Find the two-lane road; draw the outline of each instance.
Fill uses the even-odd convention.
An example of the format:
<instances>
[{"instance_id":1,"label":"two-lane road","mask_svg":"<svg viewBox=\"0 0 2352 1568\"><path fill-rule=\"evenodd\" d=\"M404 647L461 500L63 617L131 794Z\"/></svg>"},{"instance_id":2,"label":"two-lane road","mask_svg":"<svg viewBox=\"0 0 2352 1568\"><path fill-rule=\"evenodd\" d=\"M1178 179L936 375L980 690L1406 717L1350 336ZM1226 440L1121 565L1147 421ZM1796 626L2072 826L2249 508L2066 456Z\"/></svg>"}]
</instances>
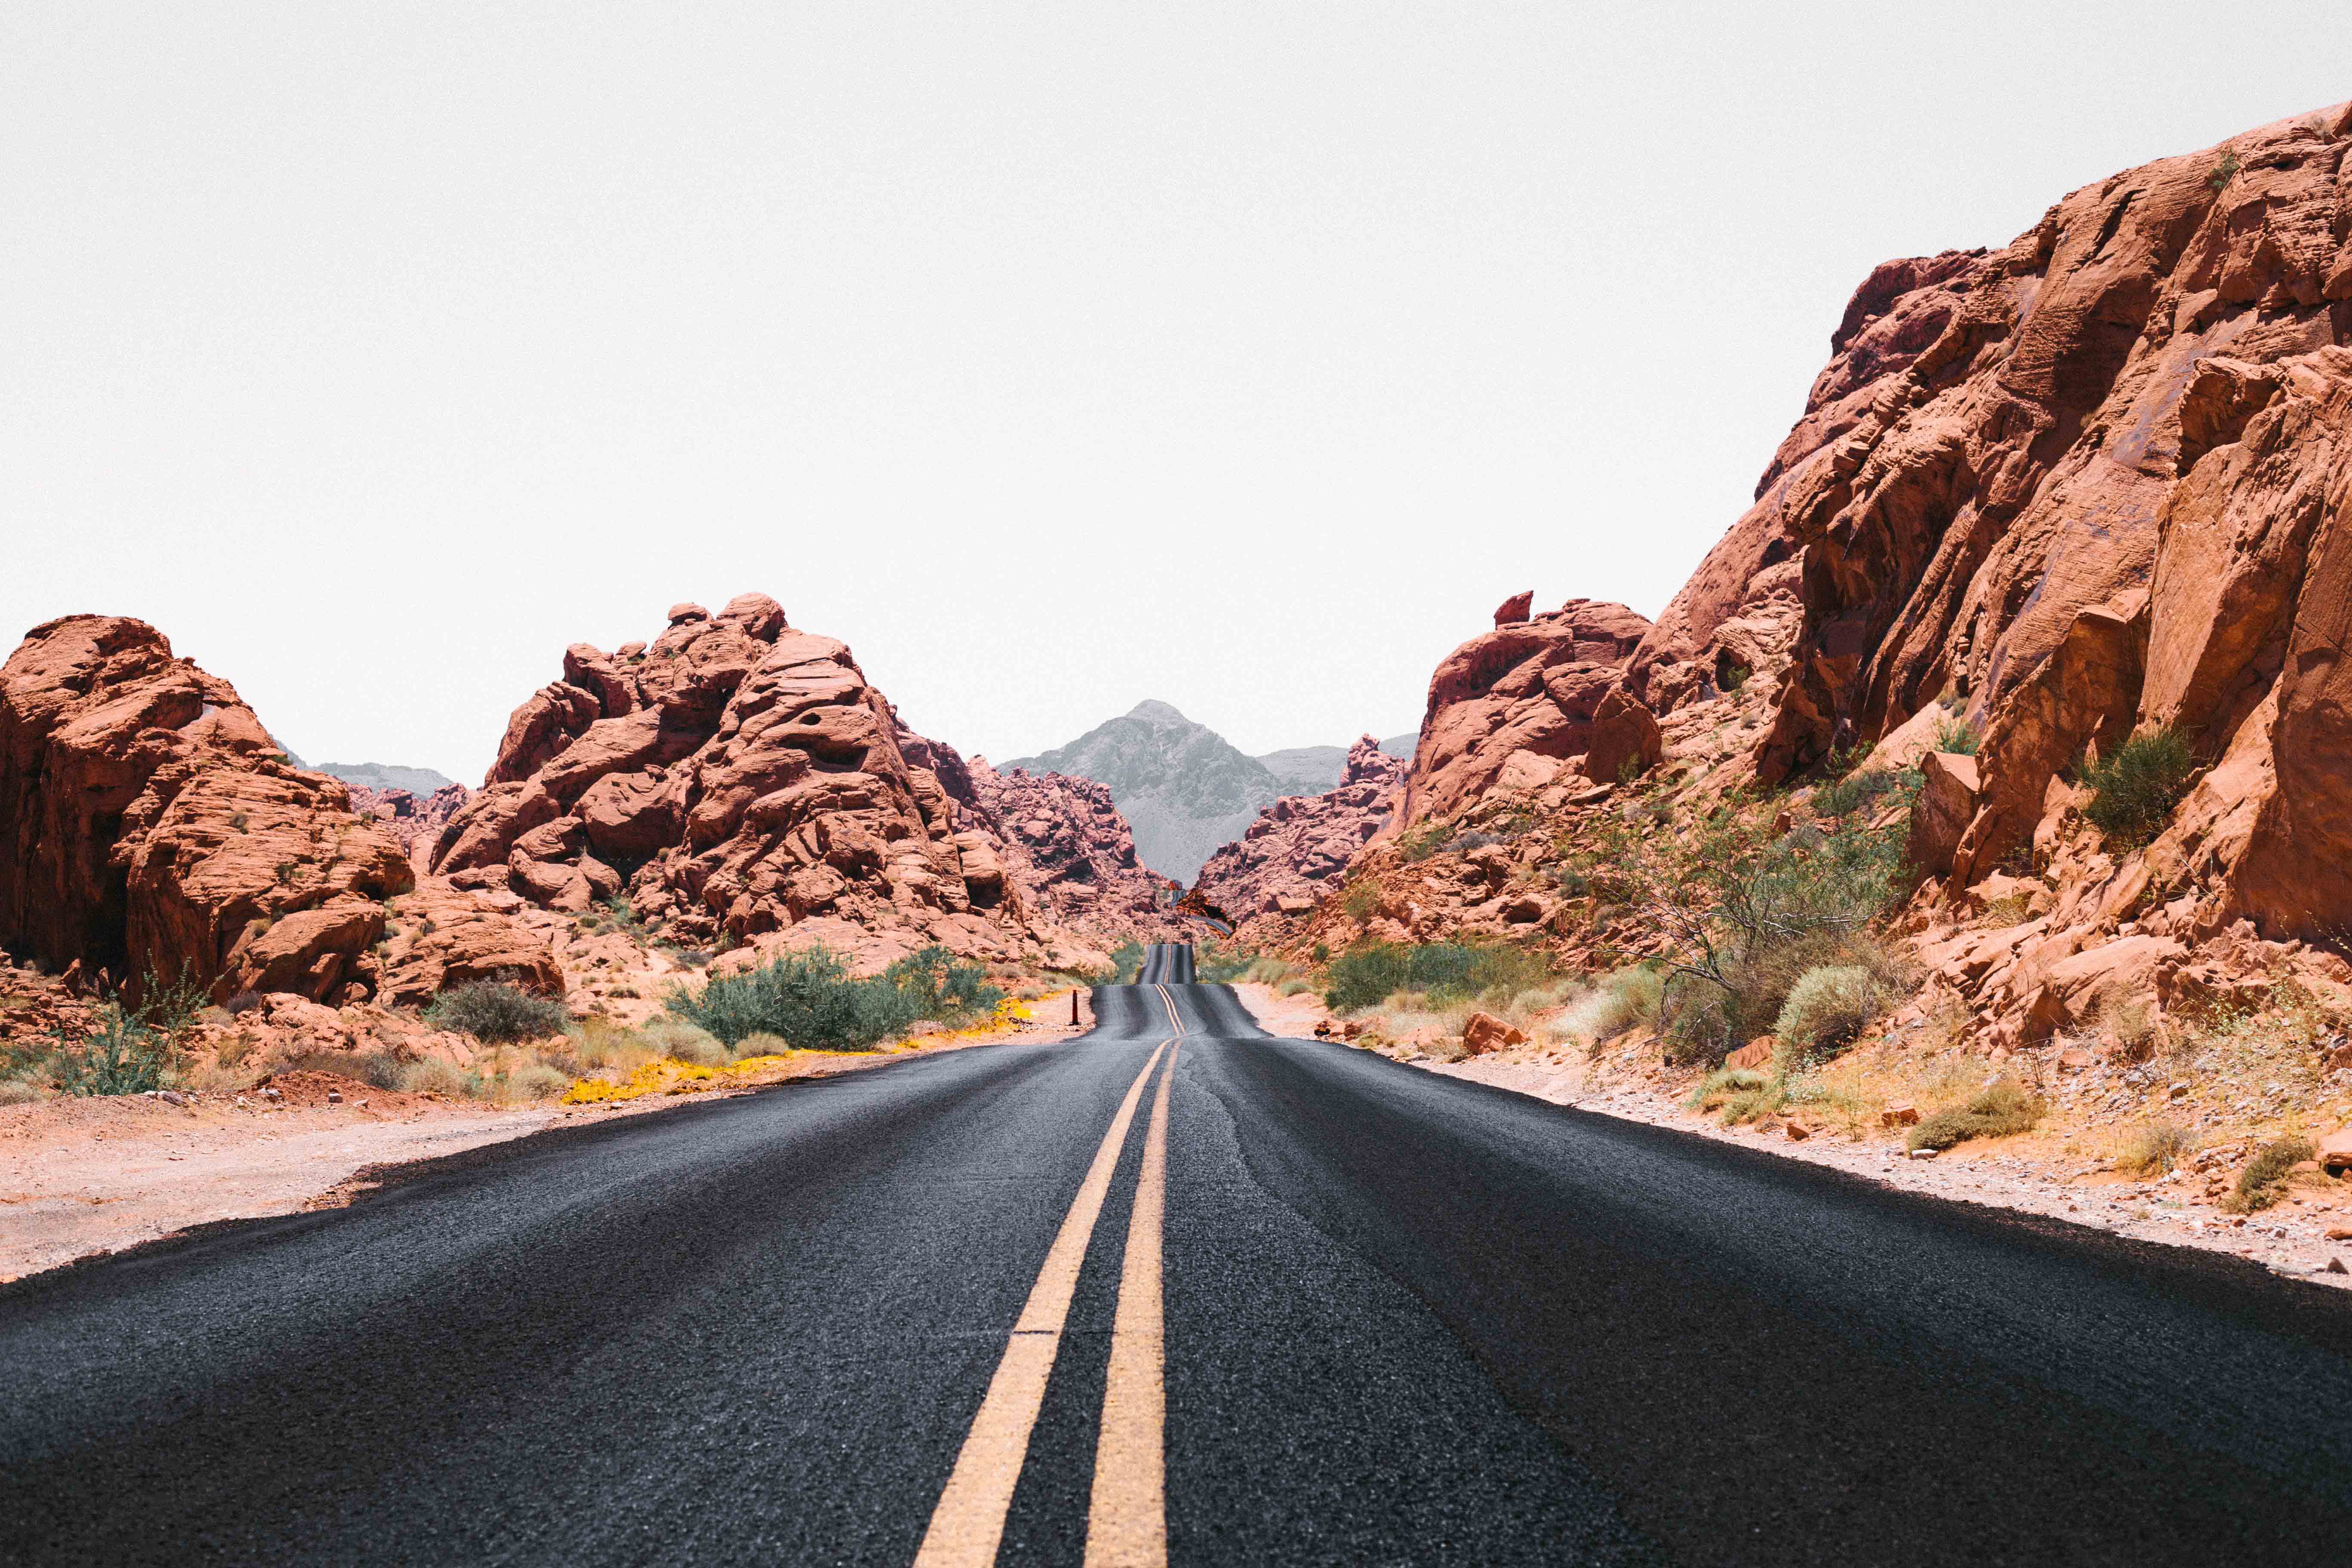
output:
<instances>
[{"instance_id":1,"label":"two-lane road","mask_svg":"<svg viewBox=\"0 0 2352 1568\"><path fill-rule=\"evenodd\" d=\"M1097 1029L1076 1041L964 1050L474 1152L349 1209L241 1225L0 1289L0 1563L2315 1563L2352 1551L2352 1315L2342 1298L2232 1263L1889 1192L1837 1173L1427 1075L1341 1046L1267 1038L1224 988L1190 984L1190 951L1157 949L1138 984L1096 992Z\"/></svg>"}]
</instances>

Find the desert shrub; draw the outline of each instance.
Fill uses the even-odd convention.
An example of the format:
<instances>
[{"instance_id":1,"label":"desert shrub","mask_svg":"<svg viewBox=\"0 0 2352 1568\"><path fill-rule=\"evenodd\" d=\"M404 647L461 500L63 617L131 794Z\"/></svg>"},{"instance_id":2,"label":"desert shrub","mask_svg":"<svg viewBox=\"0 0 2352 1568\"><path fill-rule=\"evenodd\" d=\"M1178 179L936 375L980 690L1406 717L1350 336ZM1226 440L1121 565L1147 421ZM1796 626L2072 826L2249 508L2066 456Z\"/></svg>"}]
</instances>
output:
<instances>
[{"instance_id":1,"label":"desert shrub","mask_svg":"<svg viewBox=\"0 0 2352 1568\"><path fill-rule=\"evenodd\" d=\"M557 1000L535 994L504 980L478 980L444 990L425 1010L424 1018L436 1028L466 1033L485 1043L505 1043L562 1034L571 1021L569 1011Z\"/></svg>"},{"instance_id":2,"label":"desert shrub","mask_svg":"<svg viewBox=\"0 0 2352 1568\"><path fill-rule=\"evenodd\" d=\"M1701 1083L1686 1102L1692 1110L1720 1110L1727 1124L1741 1123L1782 1110L1790 1098L1786 1079L1752 1069L1717 1069Z\"/></svg>"},{"instance_id":3,"label":"desert shrub","mask_svg":"<svg viewBox=\"0 0 2352 1568\"><path fill-rule=\"evenodd\" d=\"M1976 756L1981 743L1981 734L1972 722L1963 717L1939 720L1935 731L1933 748L1937 752Z\"/></svg>"},{"instance_id":4,"label":"desert shrub","mask_svg":"<svg viewBox=\"0 0 2352 1568\"><path fill-rule=\"evenodd\" d=\"M403 1065L395 1089L413 1094L436 1093L450 1098L467 1098L478 1089L480 1080L445 1058L425 1058Z\"/></svg>"},{"instance_id":5,"label":"desert shrub","mask_svg":"<svg viewBox=\"0 0 2352 1568\"><path fill-rule=\"evenodd\" d=\"M2024 1132L2037 1125L2046 1108L2042 1099L2018 1081L2004 1078L1994 1082L1963 1105L1937 1113L1915 1127L1906 1140L1911 1149L1946 1150L1970 1140Z\"/></svg>"},{"instance_id":6,"label":"desert shrub","mask_svg":"<svg viewBox=\"0 0 2352 1568\"><path fill-rule=\"evenodd\" d=\"M2242 165L2235 152L2227 152L2207 176L2208 186L2217 192L2225 188L2240 171Z\"/></svg>"},{"instance_id":7,"label":"desert shrub","mask_svg":"<svg viewBox=\"0 0 2352 1568\"><path fill-rule=\"evenodd\" d=\"M1253 960L1241 975L1243 980L1271 985L1278 985L1293 977L1297 971L1286 962L1269 956L1262 956Z\"/></svg>"},{"instance_id":8,"label":"desert shrub","mask_svg":"<svg viewBox=\"0 0 2352 1568\"><path fill-rule=\"evenodd\" d=\"M100 1005L95 1028L77 1040L59 1033L51 1069L57 1088L75 1096L113 1096L142 1093L164 1087L170 1079L172 1050L169 1037L150 1026L140 1011L114 1001Z\"/></svg>"},{"instance_id":9,"label":"desert shrub","mask_svg":"<svg viewBox=\"0 0 2352 1568\"><path fill-rule=\"evenodd\" d=\"M1808 968L1853 963L1892 973L1893 966L1865 932L1905 884L1904 828L1899 825L1874 828L1856 819L1827 831L1808 825L1775 838L1728 808L1702 825L1686 857L1664 873L1638 862L1629 874L1643 883L1641 911L1664 931L1676 950L1662 1001L1660 1027L1670 1060L1709 1065L1748 1040L1773 1030L1791 988ZM1857 774L1890 783L1855 787L1857 804L1916 789L1916 774Z\"/></svg>"},{"instance_id":10,"label":"desert shrub","mask_svg":"<svg viewBox=\"0 0 2352 1568\"><path fill-rule=\"evenodd\" d=\"M2116 1168L2137 1174L2150 1174L2168 1172L2192 1153L2196 1147L2196 1137L2190 1130L2170 1121L2156 1120L2143 1122L2131 1132L2116 1156Z\"/></svg>"},{"instance_id":11,"label":"desert shrub","mask_svg":"<svg viewBox=\"0 0 2352 1568\"><path fill-rule=\"evenodd\" d=\"M1331 961L1326 992L1326 1005L1337 1011L1374 1005L1392 992L1404 988L1412 950L1403 944L1362 942Z\"/></svg>"},{"instance_id":12,"label":"desert shrub","mask_svg":"<svg viewBox=\"0 0 2352 1568\"><path fill-rule=\"evenodd\" d=\"M1658 968L1644 964L1620 970L1607 976L1594 992L1572 1010L1567 1022L1571 1030L1591 1038L1596 1045L1636 1026L1647 1026L1656 1023L1664 979Z\"/></svg>"},{"instance_id":13,"label":"desert shrub","mask_svg":"<svg viewBox=\"0 0 2352 1568\"><path fill-rule=\"evenodd\" d=\"M1110 955L1115 971L1108 984L1135 984L1148 955L1145 945L1130 937L1116 948Z\"/></svg>"},{"instance_id":14,"label":"desert shrub","mask_svg":"<svg viewBox=\"0 0 2352 1568\"><path fill-rule=\"evenodd\" d=\"M718 1066L728 1059L729 1047L717 1035L686 1018L675 1016L657 1016L647 1020L636 1033L656 1054L695 1066Z\"/></svg>"},{"instance_id":15,"label":"desert shrub","mask_svg":"<svg viewBox=\"0 0 2352 1568\"><path fill-rule=\"evenodd\" d=\"M1245 974L1257 959L1255 953L1242 948L1226 946L1212 938L1195 946L1194 960L1195 981L1204 984L1220 984L1228 983Z\"/></svg>"},{"instance_id":16,"label":"desert shrub","mask_svg":"<svg viewBox=\"0 0 2352 1568\"><path fill-rule=\"evenodd\" d=\"M2084 814L2102 834L2127 844L2153 839L2186 791L2195 764L2186 735L2167 728L2134 734L2117 746L2110 755L2083 768L2081 777L2095 793Z\"/></svg>"},{"instance_id":17,"label":"desert shrub","mask_svg":"<svg viewBox=\"0 0 2352 1568\"><path fill-rule=\"evenodd\" d=\"M1360 927L1367 925L1378 911L1381 900L1380 889L1376 882L1368 879L1358 881L1349 888L1339 902L1342 911Z\"/></svg>"},{"instance_id":18,"label":"desert shrub","mask_svg":"<svg viewBox=\"0 0 2352 1568\"><path fill-rule=\"evenodd\" d=\"M1718 686L1724 693L1738 693L1751 677L1752 672L1749 668L1734 660L1725 664L1718 669Z\"/></svg>"},{"instance_id":19,"label":"desert shrub","mask_svg":"<svg viewBox=\"0 0 2352 1568\"><path fill-rule=\"evenodd\" d=\"M989 1010L1003 996L978 966L955 963L939 948L910 955L872 979L854 977L838 956L821 947L782 953L758 970L711 979L698 994L675 988L665 1002L671 1014L706 1030L719 1041L731 1044L757 1032L777 1035L802 1049L866 1050L927 1016L953 1021Z\"/></svg>"},{"instance_id":20,"label":"desert shrub","mask_svg":"<svg viewBox=\"0 0 2352 1568\"><path fill-rule=\"evenodd\" d=\"M1816 966L1804 971L1790 987L1772 1033L1801 1058L1834 1051L1853 1040L1886 999L1878 979L1870 968L1857 964Z\"/></svg>"},{"instance_id":21,"label":"desert shrub","mask_svg":"<svg viewBox=\"0 0 2352 1568\"><path fill-rule=\"evenodd\" d=\"M991 1012L1006 993L988 983L986 971L982 965L958 961L946 948L933 944L897 961L886 968L881 978L908 996L915 1009L914 1017L961 1024Z\"/></svg>"},{"instance_id":22,"label":"desert shrub","mask_svg":"<svg viewBox=\"0 0 2352 1568\"><path fill-rule=\"evenodd\" d=\"M735 1059L782 1054L792 1048L789 1043L780 1037L771 1033L758 1032L745 1037L734 1044L730 1053L730 1057Z\"/></svg>"},{"instance_id":23,"label":"desert shrub","mask_svg":"<svg viewBox=\"0 0 2352 1568\"><path fill-rule=\"evenodd\" d=\"M1505 997L1541 986L1553 979L1548 963L1538 955L1517 948L1448 942L1429 944L1362 943L1332 963L1326 1002L1336 1009L1373 1005L1396 991L1421 993L1425 1004L1441 1008L1481 996Z\"/></svg>"},{"instance_id":24,"label":"desert shrub","mask_svg":"<svg viewBox=\"0 0 2352 1568\"><path fill-rule=\"evenodd\" d=\"M1278 995L1292 996L1313 990L1311 983L1304 977L1294 976L1284 980L1276 988Z\"/></svg>"},{"instance_id":25,"label":"desert shrub","mask_svg":"<svg viewBox=\"0 0 2352 1568\"><path fill-rule=\"evenodd\" d=\"M42 1088L36 1077L28 1073L21 1073L0 1078L0 1105L28 1103L42 1098Z\"/></svg>"},{"instance_id":26,"label":"desert shrub","mask_svg":"<svg viewBox=\"0 0 2352 1568\"><path fill-rule=\"evenodd\" d=\"M504 1079L501 1099L512 1102L535 1102L547 1100L561 1094L569 1087L572 1079L554 1066L542 1062L530 1062L514 1068Z\"/></svg>"},{"instance_id":27,"label":"desert shrub","mask_svg":"<svg viewBox=\"0 0 2352 1568\"><path fill-rule=\"evenodd\" d=\"M260 1006L262 999L258 993L248 990L233 994L224 1005L226 1011L233 1016L239 1016Z\"/></svg>"},{"instance_id":28,"label":"desert shrub","mask_svg":"<svg viewBox=\"0 0 2352 1568\"><path fill-rule=\"evenodd\" d=\"M664 1051L641 1031L598 1016L583 1020L573 1043L573 1052L583 1071L594 1071L614 1068L632 1069L662 1056ZM667 1025L688 1030L693 1026L663 1016L650 1021L648 1026Z\"/></svg>"},{"instance_id":29,"label":"desert shrub","mask_svg":"<svg viewBox=\"0 0 2352 1568\"><path fill-rule=\"evenodd\" d=\"M1816 814L1841 818L1866 810L1891 795L1917 787L1916 779L1906 781L1906 774L1880 768L1849 773L1821 788L1811 803Z\"/></svg>"},{"instance_id":30,"label":"desert shrub","mask_svg":"<svg viewBox=\"0 0 2352 1568\"><path fill-rule=\"evenodd\" d=\"M2285 1184L2293 1165L2315 1158L2315 1145L2298 1137L2272 1142L2258 1152L2242 1171L2234 1191L2226 1196L2221 1206L2231 1213L2254 1212L2273 1205L2284 1195Z\"/></svg>"},{"instance_id":31,"label":"desert shrub","mask_svg":"<svg viewBox=\"0 0 2352 1568\"><path fill-rule=\"evenodd\" d=\"M1424 860L1448 847L1453 842L1458 831L1457 826L1451 823L1430 823L1415 832L1405 835L1399 842L1400 857L1408 864Z\"/></svg>"},{"instance_id":32,"label":"desert shrub","mask_svg":"<svg viewBox=\"0 0 2352 1568\"><path fill-rule=\"evenodd\" d=\"M1319 965L1328 963L1331 954L1328 943L1318 941L1310 949L1310 958L1313 963Z\"/></svg>"}]
</instances>

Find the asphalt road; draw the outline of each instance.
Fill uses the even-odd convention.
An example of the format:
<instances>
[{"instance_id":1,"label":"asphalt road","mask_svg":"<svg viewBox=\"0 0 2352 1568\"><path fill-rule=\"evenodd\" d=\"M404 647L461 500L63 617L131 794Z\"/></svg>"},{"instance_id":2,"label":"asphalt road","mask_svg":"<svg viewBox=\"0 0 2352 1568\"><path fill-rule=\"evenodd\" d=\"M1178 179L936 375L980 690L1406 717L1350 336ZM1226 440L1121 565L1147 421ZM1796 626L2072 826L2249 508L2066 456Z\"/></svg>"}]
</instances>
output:
<instances>
[{"instance_id":1,"label":"asphalt road","mask_svg":"<svg viewBox=\"0 0 2352 1568\"><path fill-rule=\"evenodd\" d=\"M1263 1037L1227 990L1168 980L1097 992L1097 1029L1077 1041L974 1048L471 1152L345 1210L240 1224L0 1289L0 1562L677 1563L2325 1563L2352 1555L2352 1311L2343 1298L2240 1264L1885 1191L1856 1178L1423 1073L1345 1047ZM1190 976L1189 953L1159 952L1147 973Z\"/></svg>"}]
</instances>

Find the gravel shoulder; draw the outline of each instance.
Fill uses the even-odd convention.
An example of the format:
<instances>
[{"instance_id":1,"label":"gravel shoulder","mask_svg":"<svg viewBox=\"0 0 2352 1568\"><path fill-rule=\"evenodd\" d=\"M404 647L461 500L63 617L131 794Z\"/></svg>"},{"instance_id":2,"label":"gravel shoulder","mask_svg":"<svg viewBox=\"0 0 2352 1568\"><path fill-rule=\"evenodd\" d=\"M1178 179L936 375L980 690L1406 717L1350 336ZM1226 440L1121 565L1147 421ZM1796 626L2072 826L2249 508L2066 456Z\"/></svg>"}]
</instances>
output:
<instances>
[{"instance_id":1,"label":"gravel shoulder","mask_svg":"<svg viewBox=\"0 0 2352 1568\"><path fill-rule=\"evenodd\" d=\"M142 1245L204 1224L341 1205L400 1166L528 1136L551 1127L661 1112L698 1100L757 1091L787 1075L755 1077L687 1097L660 1096L607 1105L506 1110L378 1090L342 1079L343 1103L324 1103L325 1075L309 1074L321 1092L292 1094L275 1105L256 1091L187 1093L174 1097L58 1098L0 1108L0 1284L87 1258ZM956 1036L924 1051L1069 1038L1092 1024L1088 1007L1079 1028L1034 1022L986 1037ZM790 1077L834 1076L901 1059L898 1051L815 1058L797 1063Z\"/></svg>"},{"instance_id":2,"label":"gravel shoulder","mask_svg":"<svg viewBox=\"0 0 2352 1568\"><path fill-rule=\"evenodd\" d=\"M1669 1082L1663 1072L1611 1072L1576 1048L1527 1047L1446 1063L1401 1049L1395 1058L1424 1070L1489 1085L1553 1103L1734 1143L1789 1159L1835 1167L1904 1191L2044 1216L2132 1238L2237 1256L2282 1273L2342 1289L2351 1286L2352 1258L2352 1198L2305 1188L2274 1208L2243 1217L2226 1215L2202 1203L2190 1181L2137 1181L2054 1152L2031 1135L1967 1142L1931 1160L1906 1159L1899 1136L1856 1139L1824 1131L1793 1142L1784 1131L1727 1126L1683 1105L1686 1086ZM1264 984L1234 987L1263 1027L1278 1036L1306 1039L1327 1013L1311 992L1282 998Z\"/></svg>"}]
</instances>

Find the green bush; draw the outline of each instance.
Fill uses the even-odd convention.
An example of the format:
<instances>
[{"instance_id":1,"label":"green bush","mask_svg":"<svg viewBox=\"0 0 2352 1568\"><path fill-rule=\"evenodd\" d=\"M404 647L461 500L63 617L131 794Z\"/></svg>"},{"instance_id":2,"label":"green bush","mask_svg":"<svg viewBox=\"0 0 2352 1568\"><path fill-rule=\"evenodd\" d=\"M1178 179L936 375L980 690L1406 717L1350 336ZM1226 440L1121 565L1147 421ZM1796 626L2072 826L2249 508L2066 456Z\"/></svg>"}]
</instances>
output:
<instances>
[{"instance_id":1,"label":"green bush","mask_svg":"<svg viewBox=\"0 0 2352 1568\"><path fill-rule=\"evenodd\" d=\"M1962 1106L1935 1114L1913 1129L1906 1141L1910 1149L1947 1150L1969 1140L2030 1131L2038 1123L2047 1108L2042 1099L2013 1079L2000 1079Z\"/></svg>"},{"instance_id":2,"label":"green bush","mask_svg":"<svg viewBox=\"0 0 2352 1568\"><path fill-rule=\"evenodd\" d=\"M1878 980L1870 968L1861 965L1814 966L1803 972L1790 988L1772 1031L1778 1038L1801 1057L1830 1053L1853 1041L1885 999Z\"/></svg>"},{"instance_id":3,"label":"green bush","mask_svg":"<svg viewBox=\"0 0 2352 1568\"><path fill-rule=\"evenodd\" d=\"M169 1080L172 1051L170 1036L150 1025L140 1010L111 1001L100 1006L96 1028L77 1041L59 1036L59 1047L52 1059L55 1086L67 1094L80 1096L114 1096L142 1093L164 1087Z\"/></svg>"},{"instance_id":4,"label":"green bush","mask_svg":"<svg viewBox=\"0 0 2352 1568\"><path fill-rule=\"evenodd\" d=\"M2231 1213L2255 1212L2277 1203L2282 1196L2293 1165L2315 1158L2315 1145L2298 1137L2274 1142L2260 1150L2242 1173L2236 1187L2221 1205Z\"/></svg>"},{"instance_id":5,"label":"green bush","mask_svg":"<svg viewBox=\"0 0 2352 1568\"><path fill-rule=\"evenodd\" d=\"M945 948L933 944L897 961L886 968L882 977L911 998L917 1017L960 1023L988 1014L1006 994L988 983L984 967L959 961Z\"/></svg>"},{"instance_id":6,"label":"green bush","mask_svg":"<svg viewBox=\"0 0 2352 1568\"><path fill-rule=\"evenodd\" d=\"M1425 993L1432 1004L1441 1005L1496 993L1524 991L1543 984L1552 977L1549 965L1539 955L1506 946L1475 946L1459 943L1403 944L1363 942L1331 962L1326 1004L1336 1009L1370 1006L1401 989Z\"/></svg>"},{"instance_id":7,"label":"green bush","mask_svg":"<svg viewBox=\"0 0 2352 1568\"><path fill-rule=\"evenodd\" d=\"M2147 842L2157 835L2188 788L2195 765L2187 736L2169 729L2161 729L2131 735L2108 756L2082 769L2082 780L2095 792L2084 815L2105 835L2127 844Z\"/></svg>"},{"instance_id":8,"label":"green bush","mask_svg":"<svg viewBox=\"0 0 2352 1568\"><path fill-rule=\"evenodd\" d=\"M1115 971L1108 984L1124 985L1136 984L1147 957L1146 945L1130 937L1110 953Z\"/></svg>"},{"instance_id":9,"label":"green bush","mask_svg":"<svg viewBox=\"0 0 2352 1568\"><path fill-rule=\"evenodd\" d=\"M1403 836L1399 842L1400 858L1406 863L1416 863L1428 858L1451 846L1460 830L1457 824L1437 822L1429 824L1415 832Z\"/></svg>"},{"instance_id":10,"label":"green bush","mask_svg":"<svg viewBox=\"0 0 2352 1568\"><path fill-rule=\"evenodd\" d=\"M538 995L505 980L478 980L444 990L425 1011L424 1019L436 1028L466 1033L487 1044L509 1043L563 1033L572 1021L568 1009L558 1000Z\"/></svg>"},{"instance_id":11,"label":"green bush","mask_svg":"<svg viewBox=\"0 0 2352 1568\"><path fill-rule=\"evenodd\" d=\"M1981 743L1981 735L1975 725L1964 718L1946 719L1938 721L1934 738L1934 749L1937 752L1976 756Z\"/></svg>"},{"instance_id":12,"label":"green bush","mask_svg":"<svg viewBox=\"0 0 2352 1568\"><path fill-rule=\"evenodd\" d=\"M730 1047L757 1033L779 1037L796 1047L821 1050L866 1050L921 1019L962 1022L991 1011L1004 994L987 983L981 966L956 962L943 948L928 948L892 963L879 977L856 978L838 956L821 947L782 953L762 967L744 973L713 978L697 994L675 988L665 1002L669 1012Z\"/></svg>"},{"instance_id":13,"label":"green bush","mask_svg":"<svg viewBox=\"0 0 2352 1568\"><path fill-rule=\"evenodd\" d=\"M1257 961L1257 956L1247 950L1222 945L1213 937L1195 945L1194 972L1196 982L1205 984L1225 984L1245 975Z\"/></svg>"},{"instance_id":14,"label":"green bush","mask_svg":"<svg viewBox=\"0 0 2352 1568\"><path fill-rule=\"evenodd\" d=\"M1337 1011L1374 1005L1392 992L1404 988L1412 949L1401 943L1361 942L1331 960L1326 994L1327 1005Z\"/></svg>"}]
</instances>

